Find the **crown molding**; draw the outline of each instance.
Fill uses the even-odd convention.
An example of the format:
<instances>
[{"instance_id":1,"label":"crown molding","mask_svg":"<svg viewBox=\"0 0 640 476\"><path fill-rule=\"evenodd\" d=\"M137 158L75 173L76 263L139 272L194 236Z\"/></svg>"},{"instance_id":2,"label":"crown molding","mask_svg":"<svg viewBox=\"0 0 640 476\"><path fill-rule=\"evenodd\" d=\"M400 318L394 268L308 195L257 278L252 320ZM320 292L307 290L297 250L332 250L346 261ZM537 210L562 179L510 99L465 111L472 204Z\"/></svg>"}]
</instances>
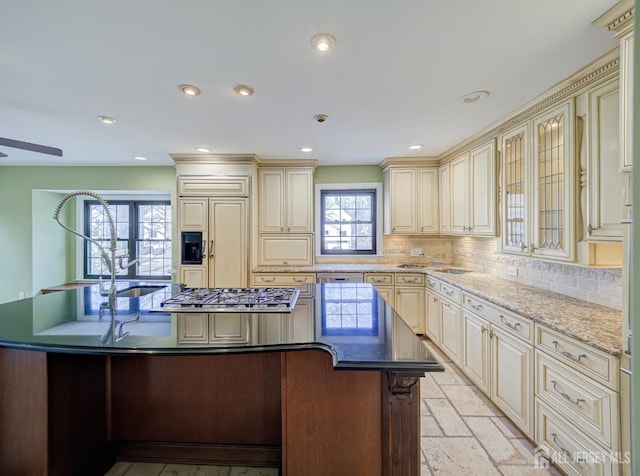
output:
<instances>
[{"instance_id":1,"label":"crown molding","mask_svg":"<svg viewBox=\"0 0 640 476\"><path fill-rule=\"evenodd\" d=\"M575 97L594 84L603 82L619 74L619 47L616 47L569 77L553 86L538 96L500 120L492 124L438 156L441 164L445 163L473 148L530 119L535 115L564 101Z\"/></svg>"},{"instance_id":2,"label":"crown molding","mask_svg":"<svg viewBox=\"0 0 640 476\"><path fill-rule=\"evenodd\" d=\"M633 23L635 10L634 4L634 0L622 0L619 2L598 18L592 22L593 25L600 26L608 30L617 32L616 37L622 36L632 29L634 25Z\"/></svg>"},{"instance_id":3,"label":"crown molding","mask_svg":"<svg viewBox=\"0 0 640 476\"><path fill-rule=\"evenodd\" d=\"M439 166L439 157L388 157L383 160L379 165L383 170L391 166L405 167L428 166Z\"/></svg>"}]
</instances>

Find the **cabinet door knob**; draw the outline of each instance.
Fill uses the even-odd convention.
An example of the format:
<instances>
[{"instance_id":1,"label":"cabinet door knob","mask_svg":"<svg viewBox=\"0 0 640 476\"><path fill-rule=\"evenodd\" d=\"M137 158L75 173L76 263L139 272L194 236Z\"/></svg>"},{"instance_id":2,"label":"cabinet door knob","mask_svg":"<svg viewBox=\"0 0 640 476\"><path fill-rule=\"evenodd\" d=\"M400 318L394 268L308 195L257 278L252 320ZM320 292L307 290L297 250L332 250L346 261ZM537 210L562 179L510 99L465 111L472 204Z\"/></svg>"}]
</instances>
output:
<instances>
[{"instance_id":1,"label":"cabinet door knob","mask_svg":"<svg viewBox=\"0 0 640 476\"><path fill-rule=\"evenodd\" d=\"M590 223L587 228L588 234L590 235L598 228L594 228Z\"/></svg>"},{"instance_id":2,"label":"cabinet door knob","mask_svg":"<svg viewBox=\"0 0 640 476\"><path fill-rule=\"evenodd\" d=\"M211 240L210 243L210 259L214 258L214 240Z\"/></svg>"}]
</instances>

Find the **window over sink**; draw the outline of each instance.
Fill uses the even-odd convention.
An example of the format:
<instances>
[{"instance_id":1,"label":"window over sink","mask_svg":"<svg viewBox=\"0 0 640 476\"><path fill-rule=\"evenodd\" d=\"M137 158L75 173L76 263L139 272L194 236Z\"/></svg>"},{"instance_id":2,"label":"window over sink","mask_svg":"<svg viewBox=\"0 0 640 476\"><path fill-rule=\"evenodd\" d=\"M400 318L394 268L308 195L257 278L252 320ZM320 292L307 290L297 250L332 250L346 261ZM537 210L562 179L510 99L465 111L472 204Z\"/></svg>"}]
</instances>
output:
<instances>
[{"instance_id":1,"label":"window over sink","mask_svg":"<svg viewBox=\"0 0 640 476\"><path fill-rule=\"evenodd\" d=\"M381 209L378 198L380 194L380 184L324 184L316 186L316 211L318 236L317 255L377 255L377 246L381 241L380 219Z\"/></svg>"}]
</instances>

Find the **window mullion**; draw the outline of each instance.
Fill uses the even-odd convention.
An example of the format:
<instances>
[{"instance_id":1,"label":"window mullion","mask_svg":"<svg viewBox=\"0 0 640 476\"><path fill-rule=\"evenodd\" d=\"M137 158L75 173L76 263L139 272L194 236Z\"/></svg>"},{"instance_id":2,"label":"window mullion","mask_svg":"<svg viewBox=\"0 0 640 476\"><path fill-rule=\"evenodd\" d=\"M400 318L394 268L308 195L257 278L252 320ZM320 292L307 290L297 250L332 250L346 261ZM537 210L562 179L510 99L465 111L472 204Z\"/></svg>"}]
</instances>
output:
<instances>
[{"instance_id":1,"label":"window mullion","mask_svg":"<svg viewBox=\"0 0 640 476\"><path fill-rule=\"evenodd\" d=\"M131 262L137 258L137 237L138 233L137 226L137 202L128 202L129 210L129 238L128 251L129 257L127 262ZM127 268L127 276L130 278L136 278L137 276L136 272L137 266L134 265Z\"/></svg>"}]
</instances>

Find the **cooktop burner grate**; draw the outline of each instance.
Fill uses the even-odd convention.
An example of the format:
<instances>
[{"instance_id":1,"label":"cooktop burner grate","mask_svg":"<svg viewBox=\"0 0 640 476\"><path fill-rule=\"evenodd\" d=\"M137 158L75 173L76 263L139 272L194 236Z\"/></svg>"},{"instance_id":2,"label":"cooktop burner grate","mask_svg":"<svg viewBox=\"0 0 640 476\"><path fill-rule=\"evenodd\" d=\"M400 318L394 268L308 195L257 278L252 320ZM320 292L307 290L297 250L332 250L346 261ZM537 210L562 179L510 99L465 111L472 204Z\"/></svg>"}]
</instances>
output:
<instances>
[{"instance_id":1,"label":"cooktop burner grate","mask_svg":"<svg viewBox=\"0 0 640 476\"><path fill-rule=\"evenodd\" d=\"M162 302L160 306L166 310L177 309L181 312L203 312L210 311L241 312L249 310L265 312L289 312L293 310L299 294L299 290L295 288L190 288Z\"/></svg>"}]
</instances>

